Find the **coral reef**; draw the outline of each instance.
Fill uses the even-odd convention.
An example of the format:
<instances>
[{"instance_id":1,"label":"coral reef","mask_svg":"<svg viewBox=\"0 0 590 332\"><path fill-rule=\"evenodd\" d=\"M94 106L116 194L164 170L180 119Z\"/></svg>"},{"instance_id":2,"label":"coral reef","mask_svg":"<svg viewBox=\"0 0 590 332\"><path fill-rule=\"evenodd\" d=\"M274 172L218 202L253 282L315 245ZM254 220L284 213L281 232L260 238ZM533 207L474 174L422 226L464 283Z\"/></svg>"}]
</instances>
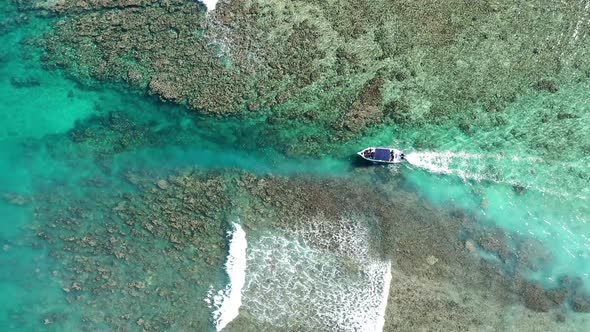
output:
<instances>
[{"instance_id":1,"label":"coral reef","mask_svg":"<svg viewBox=\"0 0 590 332\"><path fill-rule=\"evenodd\" d=\"M539 90L555 93L564 82L586 79L590 66L585 36L578 36L566 22L578 21L580 12L575 5L533 0L524 9L507 1L469 2L455 0L442 3L427 0L410 3L403 1L328 1L321 2L269 0L220 2L215 10L206 15L203 6L196 2L174 1L30 1L17 1L23 9L43 8L63 17L44 41L47 52L45 59L49 67L62 68L77 78L128 82L130 86L205 113L225 114L263 111L273 115L273 124L313 123L331 130L336 137L353 138L365 128L391 122L411 125L479 115L478 111L499 112L521 95Z\"/></svg>"},{"instance_id":2,"label":"coral reef","mask_svg":"<svg viewBox=\"0 0 590 332\"><path fill-rule=\"evenodd\" d=\"M215 57L215 51L202 36L204 28L204 14L200 5L196 2L187 3L181 2L145 7L130 6L114 10L94 11L85 15L75 16L72 20L60 21L55 27L55 32L46 40L47 56L52 67L66 68L73 76L86 80L90 78L114 81L124 81L139 89L144 89L166 101L171 101L213 113L226 113L236 112L247 93L248 82L234 70L227 69L224 64Z\"/></svg>"},{"instance_id":3,"label":"coral reef","mask_svg":"<svg viewBox=\"0 0 590 332\"><path fill-rule=\"evenodd\" d=\"M519 272L541 257L511 248L507 239L522 241L496 230L491 233L470 217L456 210L444 211L431 206L408 192L370 185L373 174L360 171L354 179L264 176L241 172L209 172L186 169L164 178L154 178L151 174L129 170L125 178L139 190L135 193L103 194L96 192L72 207L69 196L59 197L54 193L34 199L44 203L36 206L37 219L49 221L36 228L38 240L50 249L51 255L66 264L66 270L58 276L62 280L64 295L67 300L78 305L88 324L106 324L112 328L130 329L137 325L146 330L159 330L169 328L204 328L210 318L196 313L195 298L205 299L206 286L220 282L216 269L221 270L226 246L223 238L230 221L238 217L243 221L245 230L250 238L269 232L295 232L305 240L312 256L320 250L349 255L355 250L363 250L359 243L348 243L337 235L343 232L358 232L356 223L346 224L342 220L358 220L357 215L370 223L372 241L364 241L372 255L391 261L393 278L384 330L406 330L411 327L477 330L506 321L506 306L525 306L534 312L547 312L542 318L543 324L559 324L553 315L561 314L570 304L575 311L588 311L588 296L574 279L565 276L559 289L549 290L525 279ZM248 330L257 326L256 311L249 312L246 305L239 318L228 326L228 330ZM497 252L501 256L520 257L508 262L486 260L478 255L476 246ZM157 311L147 313L137 305L141 303L158 303ZM495 309L483 312L478 308L483 305ZM344 266L354 271L354 264L343 262ZM463 240L467 233L475 240ZM513 255L504 254L508 249Z\"/></svg>"},{"instance_id":4,"label":"coral reef","mask_svg":"<svg viewBox=\"0 0 590 332\"><path fill-rule=\"evenodd\" d=\"M195 1L117 0L12 0L28 13L0 24L2 34L33 13L54 17L54 28L34 44L43 46L45 67L62 70L83 83L124 82L136 91L201 113L157 120L156 109L140 103L108 108L97 101L94 115L78 122L68 134L22 145L37 144L68 165L97 162L99 170L63 180L39 182L41 194L2 193L2 203L34 210L33 247L47 249L55 267L52 274L73 312L49 308L38 322L66 330L67 321L77 321L90 330L206 330L210 325L210 312L202 302L209 287L223 283L222 267L227 247L224 238L228 225L239 216L249 237L273 232L299 235L307 248L333 254L351 251L337 231L356 229L342 220L361 220L371 226L370 254L392 263L392 280L384 330L566 330L574 316L565 313L590 311L590 296L576 277L564 276L553 290L527 278L527 272L541 269L553 259L538 241L488 226L457 208L439 209L405 188L403 178L386 169L356 169L343 178L254 174L225 168L218 172L190 168L160 175L113 161L128 152L151 154L150 147L203 147L213 149L238 147L245 153L269 147L295 154L321 154L378 126L427 126L452 120L452 125L489 151L517 141L539 151L589 155L585 109L567 98L568 82L586 82L590 68L587 39L570 22L587 27L574 4L529 0L527 7L506 1L385 1L236 0L219 2L217 9L206 14L202 5ZM227 328L234 331L281 330L246 308ZM8 83L24 90L46 82L32 76L16 75ZM364 270L344 259L331 271L336 279L341 268L353 274ZM515 101L527 92L543 96L535 107ZM436 141L427 129L414 147L430 147ZM512 189L522 197L535 189L515 183ZM492 134L477 132L477 127L507 129ZM508 124L508 111L524 115ZM170 160L153 158L163 170ZM489 209L490 202L482 196L481 209ZM579 170L574 176L587 180L586 174ZM180 111L162 105L162 112ZM14 244L3 241L5 252ZM443 126L444 135L456 133ZM520 106L505 112L507 104ZM131 107L136 113L116 108ZM51 149L51 143L64 149Z\"/></svg>"},{"instance_id":5,"label":"coral reef","mask_svg":"<svg viewBox=\"0 0 590 332\"><path fill-rule=\"evenodd\" d=\"M211 273L224 259L224 226L216 221L224 219L227 197L223 195L225 188L220 179L206 179L195 174L191 177L180 176L151 182L141 176L129 173L127 180L144 189L141 195L124 194L112 196L98 195L76 206L69 207L57 203L58 196L42 198L48 205L36 208L39 218L52 221L36 234L39 239L46 242L52 257L67 264L64 273L55 272L62 279L64 295L67 301L76 305L86 324L107 324L114 329L135 329L138 324L143 330L160 330L178 326L200 330L206 329L209 323L208 315L194 309L196 300L204 298L207 287L219 278L216 273ZM146 308L145 303L158 304L153 310ZM89 213L90 209L99 214ZM66 200L70 197L59 197Z\"/></svg>"},{"instance_id":6,"label":"coral reef","mask_svg":"<svg viewBox=\"0 0 590 332\"><path fill-rule=\"evenodd\" d=\"M43 10L54 14L77 13L103 9L122 9L130 7L145 7L158 4L159 0L89 0L85 1L69 0L13 0L20 9L25 10Z\"/></svg>"}]
</instances>

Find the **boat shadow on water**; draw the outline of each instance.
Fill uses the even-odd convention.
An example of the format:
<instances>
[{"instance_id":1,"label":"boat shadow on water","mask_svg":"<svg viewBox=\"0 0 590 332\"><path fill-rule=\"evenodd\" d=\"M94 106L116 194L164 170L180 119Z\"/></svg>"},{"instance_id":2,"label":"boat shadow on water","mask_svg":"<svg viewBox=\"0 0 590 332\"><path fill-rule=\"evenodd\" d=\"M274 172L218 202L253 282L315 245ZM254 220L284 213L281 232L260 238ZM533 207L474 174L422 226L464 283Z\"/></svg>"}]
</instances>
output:
<instances>
[{"instance_id":1,"label":"boat shadow on water","mask_svg":"<svg viewBox=\"0 0 590 332\"><path fill-rule=\"evenodd\" d=\"M379 166L387 166L385 165L377 165L374 163L370 161L364 159L359 156L355 152L355 154L349 156L347 159L351 161L351 164L354 169L359 168L367 168Z\"/></svg>"}]
</instances>

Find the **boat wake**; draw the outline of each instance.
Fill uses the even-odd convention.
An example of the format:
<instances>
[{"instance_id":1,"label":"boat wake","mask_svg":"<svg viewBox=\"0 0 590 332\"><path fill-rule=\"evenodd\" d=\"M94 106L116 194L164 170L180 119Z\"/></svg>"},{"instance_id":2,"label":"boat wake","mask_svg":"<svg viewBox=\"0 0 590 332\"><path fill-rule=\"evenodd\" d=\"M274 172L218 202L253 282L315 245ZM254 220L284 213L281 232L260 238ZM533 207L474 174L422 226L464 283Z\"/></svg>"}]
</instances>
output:
<instances>
[{"instance_id":1,"label":"boat wake","mask_svg":"<svg viewBox=\"0 0 590 332\"><path fill-rule=\"evenodd\" d=\"M458 177L465 181L474 181L479 182L483 181L510 185L516 188L536 191L545 194L562 197L569 196L574 196L579 199L587 199L589 193L587 188L578 181L582 170L580 165L559 161L551 161L535 157L527 157L509 156L501 154L484 154L446 151L438 152L413 152L406 155L406 159L410 165L420 168L432 173L450 175ZM557 178L555 174L563 174Z\"/></svg>"},{"instance_id":2,"label":"boat wake","mask_svg":"<svg viewBox=\"0 0 590 332\"><path fill-rule=\"evenodd\" d=\"M414 152L406 155L406 159L410 164L433 173L458 176L464 180L502 182L512 184L516 184L516 180L510 178L505 170L508 166L513 167L517 164L524 164L528 166L533 163L540 161L540 159L530 158L523 159L515 157L510 158L502 155L473 154L469 153L445 151L446 152Z\"/></svg>"}]
</instances>

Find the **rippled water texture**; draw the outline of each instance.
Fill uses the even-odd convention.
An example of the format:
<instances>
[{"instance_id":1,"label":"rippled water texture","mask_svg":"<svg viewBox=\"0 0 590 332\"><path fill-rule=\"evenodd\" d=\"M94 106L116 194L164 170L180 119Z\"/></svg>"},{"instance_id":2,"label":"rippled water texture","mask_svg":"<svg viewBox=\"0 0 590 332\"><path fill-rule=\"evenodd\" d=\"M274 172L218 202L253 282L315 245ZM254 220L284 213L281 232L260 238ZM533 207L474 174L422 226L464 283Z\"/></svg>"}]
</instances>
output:
<instances>
[{"instance_id":1,"label":"rippled water texture","mask_svg":"<svg viewBox=\"0 0 590 332\"><path fill-rule=\"evenodd\" d=\"M552 249L552 263L534 275L548 284L556 285L559 275L572 273L580 275L584 280L588 280L590 269L588 251L590 247L588 222L589 176L587 165L590 160L585 151L577 151L576 144L586 144L590 121L586 106L590 101L584 87L579 85L564 89L556 96L539 96L518 102L506 112L507 123L499 128L489 131L482 130L475 133L457 149L457 143L452 143L437 151L418 151L410 154L408 160L415 166L443 176L439 177L440 185L424 191L435 200L448 200L450 195L455 202L488 218L504 228L540 239ZM559 105L564 112L575 114L571 119L560 119L558 114L549 115L548 103ZM510 134L518 131L535 133L530 143L520 141ZM555 143L557 151L538 152L530 146ZM413 172L410 176L424 188L422 181L429 181L422 172ZM580 138L574 141L561 137L569 131ZM435 136L449 134L432 132L433 140L442 139ZM553 116L556 121L543 121L546 116ZM463 135L458 134L454 139L461 140Z\"/></svg>"},{"instance_id":2,"label":"rippled water texture","mask_svg":"<svg viewBox=\"0 0 590 332\"><path fill-rule=\"evenodd\" d=\"M9 0L0 3L0 178L0 331L160 330L299 331L410 331L414 328L485 331L518 330L585 330L590 324L590 72L581 59L590 42L590 1L573 1L566 11L552 14L556 26L532 33L546 33L554 43L548 47L564 50L555 61L585 73L557 85L552 81L528 82L535 87L513 97L502 110L491 110L487 99L478 104L478 88L465 92L474 109L434 119L426 115L432 102L421 95L443 96L411 86L383 86L383 98L391 101L407 91L412 107L357 136L336 135L334 126L275 121L264 112L225 116L204 115L139 93L113 82L72 80L69 70L44 69L44 50L38 40L61 18L37 17L34 12L19 12ZM408 163L394 166L366 165L351 157L359 148L377 146L395 146L406 151ZM279 109L287 119L289 107L305 109L331 103L310 103L303 97ZM503 66L529 67L520 58L490 59ZM316 146L306 146L309 137L328 137L324 151ZM435 84L440 77L425 70L414 79ZM458 70L467 66L480 67L466 56L455 63ZM304 17L315 15L300 0ZM497 81L498 96L506 91L501 80ZM278 8L283 1L259 1Z\"/></svg>"}]
</instances>

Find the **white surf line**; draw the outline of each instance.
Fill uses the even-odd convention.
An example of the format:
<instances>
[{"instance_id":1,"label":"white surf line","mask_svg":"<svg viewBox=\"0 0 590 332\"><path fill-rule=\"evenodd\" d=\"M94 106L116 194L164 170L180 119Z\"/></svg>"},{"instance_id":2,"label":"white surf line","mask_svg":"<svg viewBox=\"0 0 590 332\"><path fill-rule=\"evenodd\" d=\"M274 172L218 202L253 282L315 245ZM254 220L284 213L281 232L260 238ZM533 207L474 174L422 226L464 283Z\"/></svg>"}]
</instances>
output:
<instances>
[{"instance_id":1,"label":"white surf line","mask_svg":"<svg viewBox=\"0 0 590 332\"><path fill-rule=\"evenodd\" d=\"M381 302L379 308L379 315L377 319L376 326L376 332L382 332L385 324L386 309L388 301L390 286L392 278L391 269L391 261L387 261L387 268L383 276L383 286L382 297Z\"/></svg>"},{"instance_id":2,"label":"white surf line","mask_svg":"<svg viewBox=\"0 0 590 332\"><path fill-rule=\"evenodd\" d=\"M375 257L369 245L371 239L366 222L345 220L337 224L318 221L313 221L292 232L275 231L256 238L249 244L247 280L244 289L243 307L255 318L279 329L292 330L296 328L313 331L323 330L348 331L382 332L386 321L386 310L392 279L392 262Z\"/></svg>"},{"instance_id":3,"label":"white surf line","mask_svg":"<svg viewBox=\"0 0 590 332\"><path fill-rule=\"evenodd\" d=\"M216 3L217 5L218 0L201 0L203 4L205 4L206 7L208 12L214 10L216 7Z\"/></svg>"},{"instance_id":4,"label":"white surf line","mask_svg":"<svg viewBox=\"0 0 590 332\"><path fill-rule=\"evenodd\" d=\"M242 290L245 284L246 276L246 256L247 244L246 235L240 224L234 223L234 232L227 232L231 237L227 259L225 266L230 281L224 290L220 290L213 298L213 306L216 308L213 313L213 321L217 332L220 331L229 323L238 316L240 308L242 304ZM206 302L210 303L210 299L206 299Z\"/></svg>"}]
</instances>

